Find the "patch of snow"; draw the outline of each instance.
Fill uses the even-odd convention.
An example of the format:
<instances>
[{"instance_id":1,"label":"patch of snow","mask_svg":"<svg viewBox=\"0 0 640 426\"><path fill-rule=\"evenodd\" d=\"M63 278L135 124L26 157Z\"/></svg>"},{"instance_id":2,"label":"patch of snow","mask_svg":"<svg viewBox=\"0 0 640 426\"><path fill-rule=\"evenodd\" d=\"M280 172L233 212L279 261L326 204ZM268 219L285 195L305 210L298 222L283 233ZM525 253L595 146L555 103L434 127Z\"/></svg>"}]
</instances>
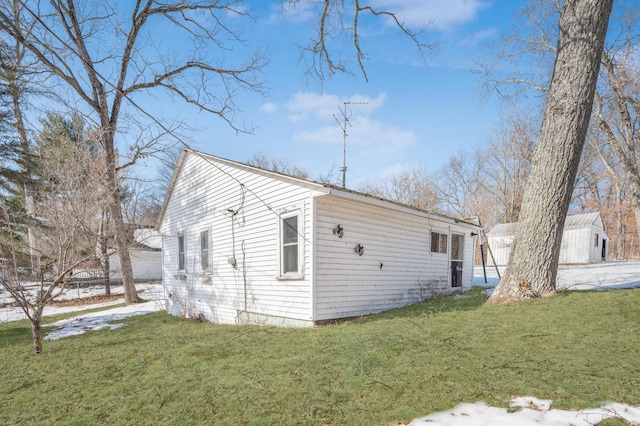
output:
<instances>
[{"instance_id":1,"label":"patch of snow","mask_svg":"<svg viewBox=\"0 0 640 426\"><path fill-rule=\"evenodd\" d=\"M123 327L124 323L111 324L112 321L117 321L125 319L129 317L143 315L164 309L164 304L157 300L152 301L91 313L55 322L50 325L58 328L50 332L43 338L46 340L52 340L66 337L79 335L91 330L112 329Z\"/></svg>"},{"instance_id":2,"label":"patch of snow","mask_svg":"<svg viewBox=\"0 0 640 426\"><path fill-rule=\"evenodd\" d=\"M564 288L568 290L600 290L633 288L640 287L640 261L620 261L586 265L575 265L559 266L556 287L560 289ZM486 284L482 267L475 267L473 286L488 286L492 288L482 292L489 296L500 280L495 267L486 266ZM501 277L505 274L505 267L497 267Z\"/></svg>"},{"instance_id":3,"label":"patch of snow","mask_svg":"<svg viewBox=\"0 0 640 426\"><path fill-rule=\"evenodd\" d=\"M425 417L413 420L408 426L533 426L542 425L549 426L586 426L595 425L608 418L621 418L634 425L640 423L640 408L624 404L612 403L599 408L587 409L574 411L553 409L551 400L543 400L532 397L518 397L511 400L510 407L520 407L520 410L511 410L490 406L482 402L460 404L448 411L431 414Z\"/></svg>"},{"instance_id":4,"label":"patch of snow","mask_svg":"<svg viewBox=\"0 0 640 426\"><path fill-rule=\"evenodd\" d=\"M14 301L3 288L0 292L0 306L5 306L0 308L0 323L19 320L27 318L20 307L11 307L10 304ZM64 313L74 312L120 304L124 302L124 297L114 301L88 305L72 306L56 306L50 305L46 306L43 312L43 316L49 316ZM55 299L57 300L66 300L78 298L87 298L104 294L104 286L93 286L84 288L66 288L62 294ZM140 296L145 299L160 302L164 300L162 284L150 284L140 283L135 285L138 291L142 290ZM123 286L111 286L111 294L123 294ZM39 286L25 284L25 290L34 294L37 290Z\"/></svg>"}]
</instances>

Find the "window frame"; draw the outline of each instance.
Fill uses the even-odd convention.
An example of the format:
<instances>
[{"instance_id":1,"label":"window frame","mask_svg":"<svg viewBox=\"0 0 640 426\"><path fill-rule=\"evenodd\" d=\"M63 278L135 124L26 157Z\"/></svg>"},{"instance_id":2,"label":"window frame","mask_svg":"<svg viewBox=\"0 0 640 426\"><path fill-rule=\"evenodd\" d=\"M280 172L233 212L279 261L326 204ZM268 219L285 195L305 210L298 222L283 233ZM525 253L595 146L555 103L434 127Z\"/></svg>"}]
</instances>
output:
<instances>
[{"instance_id":1,"label":"window frame","mask_svg":"<svg viewBox=\"0 0 640 426\"><path fill-rule=\"evenodd\" d=\"M448 252L448 234L436 231L430 231L430 253L447 254ZM435 241L435 247L433 246Z\"/></svg>"},{"instance_id":2,"label":"window frame","mask_svg":"<svg viewBox=\"0 0 640 426\"><path fill-rule=\"evenodd\" d=\"M184 233L178 233L177 239L178 267L178 271L186 271L186 237Z\"/></svg>"},{"instance_id":3,"label":"window frame","mask_svg":"<svg viewBox=\"0 0 640 426\"><path fill-rule=\"evenodd\" d=\"M211 239L210 237L211 233L209 229L205 229L200 232L199 236L200 250L199 248L200 256L200 269L202 273L207 273L211 271ZM207 244L203 245L203 235L206 235L206 243Z\"/></svg>"},{"instance_id":4,"label":"window frame","mask_svg":"<svg viewBox=\"0 0 640 426\"><path fill-rule=\"evenodd\" d=\"M599 233L595 233L594 246L594 248L598 248L600 244L599 243L600 238L599 237Z\"/></svg>"},{"instance_id":5,"label":"window frame","mask_svg":"<svg viewBox=\"0 0 640 426\"><path fill-rule=\"evenodd\" d=\"M303 254L304 240L303 215L300 209L281 211L278 218L278 279L300 279L304 278L304 258ZM295 251L297 267L295 271L285 271L285 244L290 248L295 243L285 243L285 220L293 218L294 216L297 221L297 228L296 232L297 236L295 244L297 246Z\"/></svg>"},{"instance_id":6,"label":"window frame","mask_svg":"<svg viewBox=\"0 0 640 426\"><path fill-rule=\"evenodd\" d=\"M464 260L464 248L465 238L464 234L460 233L453 233L452 231L450 238L451 256L451 260L462 261ZM454 257L454 238L459 239L457 244L458 254L458 258Z\"/></svg>"}]
</instances>

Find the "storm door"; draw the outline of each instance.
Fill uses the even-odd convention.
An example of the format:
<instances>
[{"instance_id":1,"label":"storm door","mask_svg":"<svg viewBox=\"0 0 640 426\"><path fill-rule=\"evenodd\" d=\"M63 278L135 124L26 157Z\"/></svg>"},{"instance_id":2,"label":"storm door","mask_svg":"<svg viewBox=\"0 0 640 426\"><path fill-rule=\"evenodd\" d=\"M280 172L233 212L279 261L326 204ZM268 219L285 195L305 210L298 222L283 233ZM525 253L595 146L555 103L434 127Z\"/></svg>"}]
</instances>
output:
<instances>
[{"instance_id":1,"label":"storm door","mask_svg":"<svg viewBox=\"0 0 640 426\"><path fill-rule=\"evenodd\" d=\"M463 258L464 246L464 235L460 234L451 234L451 275L450 273L451 280L451 287L462 287Z\"/></svg>"}]
</instances>

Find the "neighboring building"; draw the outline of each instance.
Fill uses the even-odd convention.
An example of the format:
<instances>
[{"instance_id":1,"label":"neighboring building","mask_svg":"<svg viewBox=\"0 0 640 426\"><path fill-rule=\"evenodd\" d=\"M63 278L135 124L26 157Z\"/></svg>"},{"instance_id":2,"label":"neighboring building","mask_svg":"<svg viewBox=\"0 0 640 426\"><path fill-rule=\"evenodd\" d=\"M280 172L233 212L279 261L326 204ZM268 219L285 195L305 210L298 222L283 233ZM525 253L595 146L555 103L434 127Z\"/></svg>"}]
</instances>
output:
<instances>
[{"instance_id":1,"label":"neighboring building","mask_svg":"<svg viewBox=\"0 0 640 426\"><path fill-rule=\"evenodd\" d=\"M559 262L563 264L581 264L601 262L607 260L608 238L604 229L602 218L599 212L579 214L567 216L563 232ZM487 240L496 263L499 267L508 263L515 235L516 223L506 223L497 225L487 233ZM490 255L487 261L489 265L493 265Z\"/></svg>"},{"instance_id":2,"label":"neighboring building","mask_svg":"<svg viewBox=\"0 0 640 426\"><path fill-rule=\"evenodd\" d=\"M162 279L162 238L159 232L153 229L144 228L133 229L133 240L129 248L129 254L131 259L133 276L134 280L138 281L142 281L146 280L155 281ZM119 255L116 253L109 255L110 279L117 280L122 279Z\"/></svg>"},{"instance_id":3,"label":"neighboring building","mask_svg":"<svg viewBox=\"0 0 640 426\"><path fill-rule=\"evenodd\" d=\"M163 281L168 298L167 311L176 316L201 316L214 323L248 323L296 326L310 326L332 320L370 314L404 306L433 297L472 287L474 249L478 227L468 222L441 216L357 192L287 176L190 150L184 150L176 167L157 225L163 239Z\"/></svg>"}]
</instances>

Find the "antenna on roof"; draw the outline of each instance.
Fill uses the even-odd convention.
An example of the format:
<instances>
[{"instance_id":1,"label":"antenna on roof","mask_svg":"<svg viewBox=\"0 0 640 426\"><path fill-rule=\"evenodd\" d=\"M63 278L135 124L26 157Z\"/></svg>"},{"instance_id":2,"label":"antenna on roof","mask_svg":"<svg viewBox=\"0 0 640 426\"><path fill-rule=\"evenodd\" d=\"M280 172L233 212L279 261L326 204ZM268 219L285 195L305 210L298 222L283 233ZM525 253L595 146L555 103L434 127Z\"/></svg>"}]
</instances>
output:
<instances>
[{"instance_id":1,"label":"antenna on roof","mask_svg":"<svg viewBox=\"0 0 640 426\"><path fill-rule=\"evenodd\" d=\"M333 116L343 132L343 164L340 168L342 175L342 187L345 188L346 186L346 173L347 169L346 160L346 140L348 135L347 131L347 127L351 126L350 121L350 115L348 112L347 105L362 105L369 104L366 102L360 102L344 101L344 108L338 107L343 119L342 124L338 119L338 117L334 114Z\"/></svg>"}]
</instances>

